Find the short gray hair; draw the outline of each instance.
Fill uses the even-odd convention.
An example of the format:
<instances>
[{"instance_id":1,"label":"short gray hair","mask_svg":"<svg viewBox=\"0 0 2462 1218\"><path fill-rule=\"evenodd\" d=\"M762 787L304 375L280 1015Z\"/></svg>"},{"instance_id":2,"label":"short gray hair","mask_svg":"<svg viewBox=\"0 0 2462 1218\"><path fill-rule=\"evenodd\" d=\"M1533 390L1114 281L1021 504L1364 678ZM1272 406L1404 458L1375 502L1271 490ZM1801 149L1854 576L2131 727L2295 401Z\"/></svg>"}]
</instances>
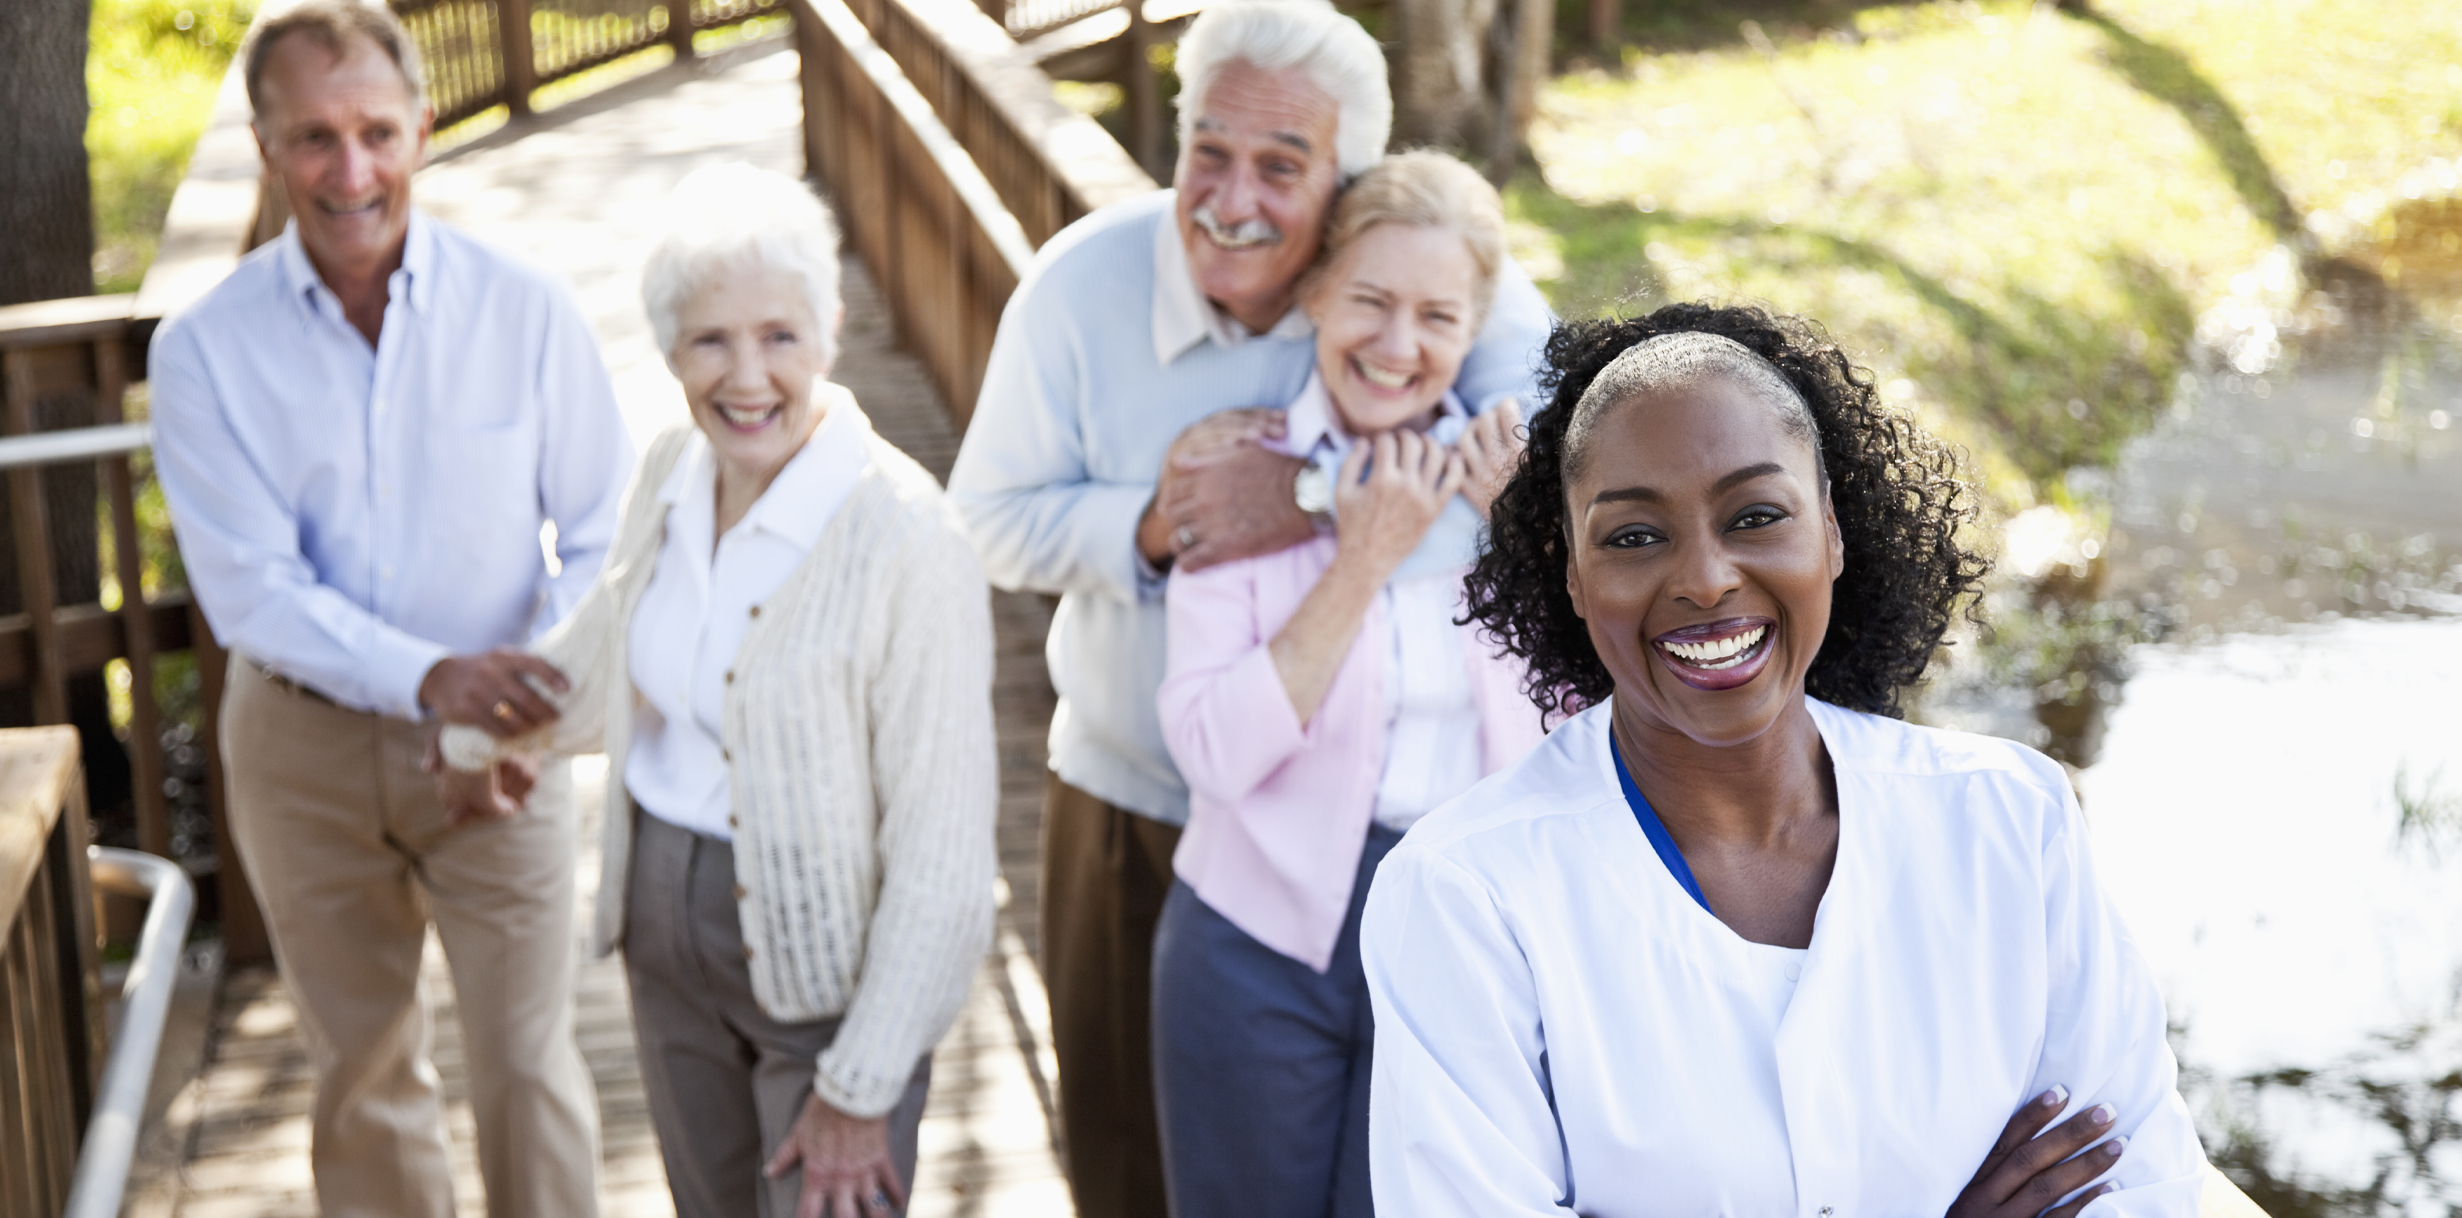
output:
<instances>
[{"instance_id":1,"label":"short gray hair","mask_svg":"<svg viewBox=\"0 0 2462 1218\"><path fill-rule=\"evenodd\" d=\"M1788 432L1811 444L1818 474L1824 486L1828 482L1818 423L1803 395L1775 364L1732 338L1701 331L1679 331L1657 335L1632 345L1601 369L1575 404L1559 449L1564 455L1563 476L1568 486L1577 475L1596 423L1607 407L1637 396L1718 380L1731 381L1777 409Z\"/></svg>"},{"instance_id":2,"label":"short gray hair","mask_svg":"<svg viewBox=\"0 0 2462 1218\"><path fill-rule=\"evenodd\" d=\"M836 335L832 322L839 310L839 232L831 211L806 185L784 175L739 162L705 167L686 175L673 190L663 230L642 268L642 302L661 353L671 358L679 329L678 314L688 297L727 273L755 266L788 273L800 280L822 332L816 336L825 359L835 359Z\"/></svg>"},{"instance_id":3,"label":"short gray hair","mask_svg":"<svg viewBox=\"0 0 2462 1218\"><path fill-rule=\"evenodd\" d=\"M344 56L349 38L365 38L387 55L401 73L415 109L426 103L426 80L418 48L394 14L384 6L359 0L305 0L262 17L250 31L243 53L245 88L254 122L263 116L262 78L272 50L282 39L297 34L309 37L337 58Z\"/></svg>"},{"instance_id":4,"label":"short gray hair","mask_svg":"<svg viewBox=\"0 0 2462 1218\"><path fill-rule=\"evenodd\" d=\"M1188 141L1205 99L1225 68L1236 60L1270 72L1296 67L1337 102L1336 158L1345 180L1368 170L1383 156L1390 134L1393 110L1384 55L1372 37L1354 20L1337 12L1326 0L1235 0L1206 7L1179 43L1177 65L1183 86L1178 101L1178 128L1183 145Z\"/></svg>"}]
</instances>

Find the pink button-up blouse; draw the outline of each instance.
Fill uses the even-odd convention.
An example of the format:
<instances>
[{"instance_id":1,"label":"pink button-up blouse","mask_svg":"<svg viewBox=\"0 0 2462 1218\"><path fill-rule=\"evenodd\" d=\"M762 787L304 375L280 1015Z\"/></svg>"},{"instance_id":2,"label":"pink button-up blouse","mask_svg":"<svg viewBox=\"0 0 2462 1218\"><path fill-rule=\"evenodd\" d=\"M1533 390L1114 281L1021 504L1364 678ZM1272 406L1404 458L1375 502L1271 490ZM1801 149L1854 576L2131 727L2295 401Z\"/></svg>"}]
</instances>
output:
<instances>
[{"instance_id":1,"label":"pink button-up blouse","mask_svg":"<svg viewBox=\"0 0 2462 1218\"><path fill-rule=\"evenodd\" d=\"M1166 676L1157 698L1165 741L1190 790L1191 815L1174 858L1175 872L1211 907L1264 945L1325 973L1331 963L1369 827L1386 756L1388 708L1383 597L1372 603L1318 710L1304 728L1283 686L1268 645L1333 562L1337 542L1324 536L1285 551L1172 576L1167 595L1169 631ZM1522 666L1476 637L1476 624L1459 628L1480 718L1481 773L1492 774L1534 748L1544 733L1539 713L1521 692Z\"/></svg>"}]
</instances>

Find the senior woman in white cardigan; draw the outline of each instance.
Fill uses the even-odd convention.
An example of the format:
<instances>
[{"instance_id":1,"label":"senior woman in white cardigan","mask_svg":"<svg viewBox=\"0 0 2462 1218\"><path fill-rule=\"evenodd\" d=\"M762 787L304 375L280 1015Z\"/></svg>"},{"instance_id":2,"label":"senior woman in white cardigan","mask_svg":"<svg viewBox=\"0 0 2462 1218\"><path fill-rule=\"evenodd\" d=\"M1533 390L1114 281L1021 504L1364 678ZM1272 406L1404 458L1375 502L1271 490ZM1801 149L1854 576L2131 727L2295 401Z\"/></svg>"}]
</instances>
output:
<instances>
[{"instance_id":1,"label":"senior woman in white cardigan","mask_svg":"<svg viewBox=\"0 0 2462 1218\"><path fill-rule=\"evenodd\" d=\"M494 760L528 751L606 752L611 760L595 947L624 950L649 1104L679 1215L685 1218L877 1218L905 1205L932 1048L955 1018L989 938L993 909L996 761L989 694L993 663L986 587L969 541L933 478L872 430L850 394L828 380L840 315L836 231L827 210L797 182L739 164L697 171L677 188L673 220L644 267L643 301L693 418L655 440L633 482L615 545L598 584L538 649L569 681L550 695L562 717L531 735L501 742L474 728L446 729L447 801L466 815L516 815L519 794L496 787Z\"/></svg>"}]
</instances>

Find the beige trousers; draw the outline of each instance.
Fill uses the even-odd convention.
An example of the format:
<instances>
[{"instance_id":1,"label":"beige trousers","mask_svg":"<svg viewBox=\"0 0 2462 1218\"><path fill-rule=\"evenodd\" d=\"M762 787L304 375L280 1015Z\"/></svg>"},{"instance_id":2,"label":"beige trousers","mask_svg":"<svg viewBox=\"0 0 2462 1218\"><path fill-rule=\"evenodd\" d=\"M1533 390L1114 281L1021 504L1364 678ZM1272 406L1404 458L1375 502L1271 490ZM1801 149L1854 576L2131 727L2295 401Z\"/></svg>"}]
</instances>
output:
<instances>
[{"instance_id":1,"label":"beige trousers","mask_svg":"<svg viewBox=\"0 0 2462 1218\"><path fill-rule=\"evenodd\" d=\"M316 1070L311 1163L324 1218L447 1218L455 1209L438 1079L428 1057L429 1026L419 979L426 931L432 920L446 953L464 1037L481 1172L491 1218L587 1218L595 1214L598 1138L595 1094L573 1034L575 810L568 764L551 763L523 816L447 830L432 780L420 767L429 726L348 710L267 681L256 664L234 655L222 707L221 734L233 837L258 891L278 963Z\"/></svg>"}]
</instances>

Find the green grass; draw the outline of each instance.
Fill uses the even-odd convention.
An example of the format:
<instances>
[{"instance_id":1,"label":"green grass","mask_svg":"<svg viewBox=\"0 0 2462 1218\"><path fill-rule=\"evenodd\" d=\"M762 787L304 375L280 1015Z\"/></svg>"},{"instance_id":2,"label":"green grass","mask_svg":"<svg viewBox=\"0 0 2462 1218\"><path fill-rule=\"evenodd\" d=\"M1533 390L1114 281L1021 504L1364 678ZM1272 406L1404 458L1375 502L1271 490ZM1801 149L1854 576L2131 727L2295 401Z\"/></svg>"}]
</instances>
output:
<instances>
[{"instance_id":1,"label":"green grass","mask_svg":"<svg viewBox=\"0 0 2462 1218\"><path fill-rule=\"evenodd\" d=\"M97 291L108 293L134 290L152 260L163 220L196 141L205 126L226 69L256 7L255 0L93 0L87 78L91 112L86 139L95 210Z\"/></svg>"},{"instance_id":2,"label":"green grass","mask_svg":"<svg viewBox=\"0 0 2462 1218\"><path fill-rule=\"evenodd\" d=\"M2171 401L2198 314L2219 302L2280 243L2302 262L2324 254L2366 258L2403 180L2432 158L2462 155L2462 7L2437 0L2110 0L2083 14L1998 0L1859 7L1833 3L1641 6L1626 30L1640 40L1613 70L1577 69L1552 83L1532 144L1545 178L1526 175L1507 193L1521 251L1541 264L1556 306L1571 316L1695 297L1760 300L1822 320L1910 406L1974 452L2001 500L2012 505L2060 497L2065 470L2107 463ZM1738 16L1757 16L1771 33L1756 51Z\"/></svg>"}]
</instances>

